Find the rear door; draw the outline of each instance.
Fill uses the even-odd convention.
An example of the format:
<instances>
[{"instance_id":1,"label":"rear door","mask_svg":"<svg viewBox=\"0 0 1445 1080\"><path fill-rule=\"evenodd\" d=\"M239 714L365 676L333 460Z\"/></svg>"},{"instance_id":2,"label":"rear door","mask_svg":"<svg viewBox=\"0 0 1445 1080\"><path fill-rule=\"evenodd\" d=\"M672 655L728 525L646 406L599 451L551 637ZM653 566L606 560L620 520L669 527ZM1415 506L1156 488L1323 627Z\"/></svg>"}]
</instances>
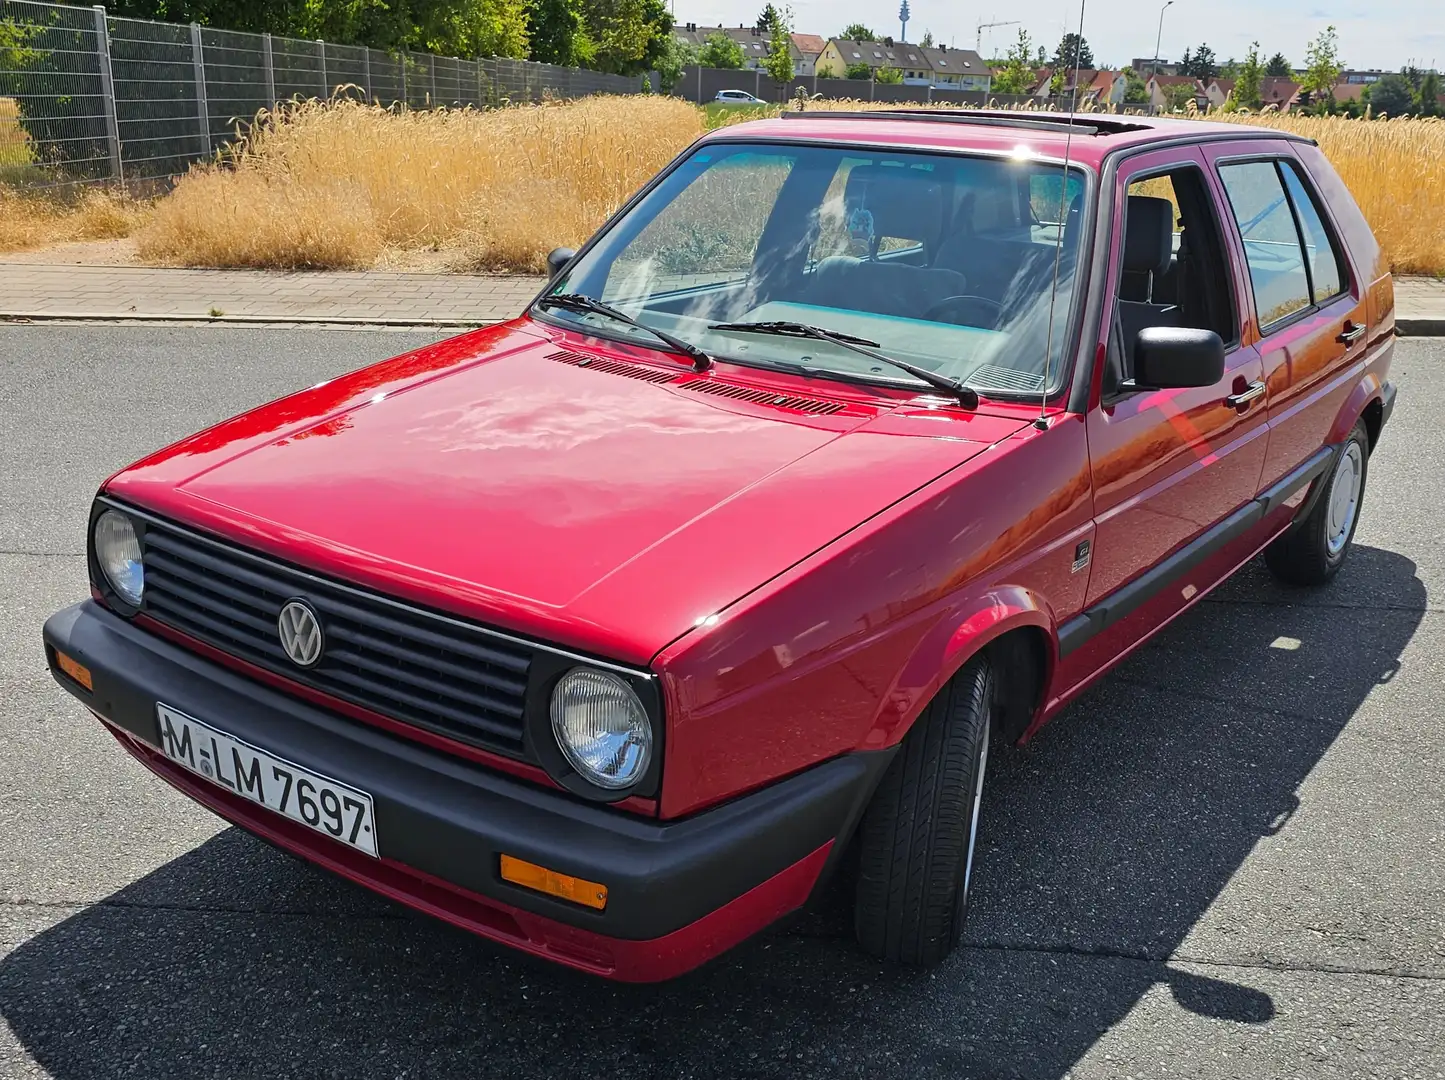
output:
<instances>
[{"instance_id":1,"label":"rear door","mask_svg":"<svg viewBox=\"0 0 1445 1080\"><path fill-rule=\"evenodd\" d=\"M1364 289L1351 272L1336 229L1304 168L1285 143L1267 143L1264 155L1258 143L1212 146L1205 153L1211 158L1229 203L1231 243L1249 270L1248 321L1243 334L1260 352L1266 386L1270 434L1262 482L1267 487L1304 465L1324 445L1353 385L1351 370L1367 349L1367 312Z\"/></svg>"}]
</instances>

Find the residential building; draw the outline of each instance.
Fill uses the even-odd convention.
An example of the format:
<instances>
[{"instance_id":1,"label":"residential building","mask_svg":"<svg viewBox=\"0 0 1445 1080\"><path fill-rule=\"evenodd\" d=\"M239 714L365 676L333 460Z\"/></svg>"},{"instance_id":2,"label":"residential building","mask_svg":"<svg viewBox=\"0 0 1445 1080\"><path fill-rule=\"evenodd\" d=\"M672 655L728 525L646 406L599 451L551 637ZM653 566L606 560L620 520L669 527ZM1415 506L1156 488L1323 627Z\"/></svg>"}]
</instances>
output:
<instances>
[{"instance_id":1,"label":"residential building","mask_svg":"<svg viewBox=\"0 0 1445 1080\"><path fill-rule=\"evenodd\" d=\"M890 36L876 42L851 41L839 39L830 39L817 61L816 70L830 72L841 79L850 66L865 64L874 78L879 69L886 67L899 70L904 84L958 90L988 91L992 74L981 58L972 50L937 47L926 48L912 43L896 43Z\"/></svg>"},{"instance_id":2,"label":"residential building","mask_svg":"<svg viewBox=\"0 0 1445 1080\"><path fill-rule=\"evenodd\" d=\"M1143 77L1153 74L1179 76L1179 64L1158 58L1133 58L1130 63L1130 68Z\"/></svg>"},{"instance_id":3,"label":"residential building","mask_svg":"<svg viewBox=\"0 0 1445 1080\"><path fill-rule=\"evenodd\" d=\"M1192 76L1172 75L1150 75L1146 81L1146 87L1149 97L1149 103L1152 108L1158 110L1166 110L1171 107L1169 93L1175 87L1187 86L1195 88L1195 97L1196 103L1203 91L1197 79Z\"/></svg>"},{"instance_id":4,"label":"residential building","mask_svg":"<svg viewBox=\"0 0 1445 1080\"><path fill-rule=\"evenodd\" d=\"M1210 108L1222 108L1226 102L1237 80L1230 78L1215 78L1210 80L1205 87L1205 100Z\"/></svg>"},{"instance_id":5,"label":"residential building","mask_svg":"<svg viewBox=\"0 0 1445 1080\"><path fill-rule=\"evenodd\" d=\"M1281 111L1287 111L1291 103L1296 99L1300 85L1288 76L1266 76L1261 79L1261 102L1264 107L1273 106Z\"/></svg>"},{"instance_id":6,"label":"residential building","mask_svg":"<svg viewBox=\"0 0 1445 1080\"><path fill-rule=\"evenodd\" d=\"M826 39L818 35L810 34L795 33L791 35L793 46L799 51L800 63L795 66L795 75L811 77L815 74L817 61L827 45Z\"/></svg>"},{"instance_id":7,"label":"residential building","mask_svg":"<svg viewBox=\"0 0 1445 1080\"><path fill-rule=\"evenodd\" d=\"M692 23L674 25L673 33L680 44L701 48L709 36L716 33L721 33L737 43L743 51L743 68L748 71L762 68L769 52L770 40L767 32L755 26L724 27L702 26ZM812 74L812 67L798 46L796 40L791 40L790 51L795 76Z\"/></svg>"},{"instance_id":8,"label":"residential building","mask_svg":"<svg viewBox=\"0 0 1445 1080\"><path fill-rule=\"evenodd\" d=\"M1081 107L1098 105L1122 105L1127 89L1127 81L1122 72L1092 69L1081 69L1076 72L1072 69L1064 69L1060 92L1057 96L1072 101L1077 95L1077 104ZM1046 67L1035 70L1035 81L1030 91L1032 96L1042 99L1053 98L1054 69Z\"/></svg>"}]
</instances>

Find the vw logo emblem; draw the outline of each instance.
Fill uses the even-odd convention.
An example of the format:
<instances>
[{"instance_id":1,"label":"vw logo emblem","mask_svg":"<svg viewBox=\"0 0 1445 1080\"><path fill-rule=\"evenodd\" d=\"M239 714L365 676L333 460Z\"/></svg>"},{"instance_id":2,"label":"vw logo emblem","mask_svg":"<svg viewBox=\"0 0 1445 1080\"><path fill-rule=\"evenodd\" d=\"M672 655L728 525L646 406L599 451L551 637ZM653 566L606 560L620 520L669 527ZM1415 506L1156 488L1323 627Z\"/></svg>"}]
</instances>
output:
<instances>
[{"instance_id":1,"label":"vw logo emblem","mask_svg":"<svg viewBox=\"0 0 1445 1080\"><path fill-rule=\"evenodd\" d=\"M297 665L304 668L314 666L321 657L324 645L322 628L316 614L309 604L301 600L291 600L282 608L277 621L280 642L289 659Z\"/></svg>"}]
</instances>

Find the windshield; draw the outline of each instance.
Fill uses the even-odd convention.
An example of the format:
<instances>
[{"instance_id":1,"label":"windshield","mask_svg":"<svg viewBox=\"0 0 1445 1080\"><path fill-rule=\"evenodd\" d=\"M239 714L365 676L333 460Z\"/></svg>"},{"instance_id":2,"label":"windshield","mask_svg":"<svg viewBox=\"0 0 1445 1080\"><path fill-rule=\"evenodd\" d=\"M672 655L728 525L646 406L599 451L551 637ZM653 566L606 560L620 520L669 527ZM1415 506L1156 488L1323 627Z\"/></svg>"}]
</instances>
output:
<instances>
[{"instance_id":1,"label":"windshield","mask_svg":"<svg viewBox=\"0 0 1445 1080\"><path fill-rule=\"evenodd\" d=\"M877 343L880 351L993 394L1036 393L1062 381L1062 356L1073 298L1078 236L1085 184L1083 173L1040 161L818 146L715 143L699 147L600 239L548 291L589 296L722 359L761 366L797 366L892 383L916 384L914 377L833 343L720 328L714 324L772 321L802 323ZM548 307L547 318L655 346L652 336L595 312Z\"/></svg>"}]
</instances>

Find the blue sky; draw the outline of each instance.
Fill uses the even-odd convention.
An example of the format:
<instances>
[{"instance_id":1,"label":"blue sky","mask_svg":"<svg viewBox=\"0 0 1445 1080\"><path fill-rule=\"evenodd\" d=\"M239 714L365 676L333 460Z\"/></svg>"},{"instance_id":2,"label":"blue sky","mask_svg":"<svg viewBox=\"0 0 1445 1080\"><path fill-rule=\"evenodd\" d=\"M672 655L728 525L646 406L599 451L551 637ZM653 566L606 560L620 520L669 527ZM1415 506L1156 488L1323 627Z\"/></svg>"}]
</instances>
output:
<instances>
[{"instance_id":1,"label":"blue sky","mask_svg":"<svg viewBox=\"0 0 1445 1080\"><path fill-rule=\"evenodd\" d=\"M1379 0L1373 3L1321 3L1317 0L1211 0L1205 3L1177 0L1164 15L1161 56L1176 60L1185 47L1207 42L1220 58L1242 57L1250 42L1257 39L1265 56L1281 50L1294 65L1302 65L1306 42L1327 25L1334 24L1339 32L1342 58L1349 67L1397 69L1411 60L1422 66L1445 67L1445 4L1440 0ZM1078 26L1079 3L1050 0L1024 5L1001 0L962 5L953 0L911 0L910 40L915 40L930 28L936 40L973 48L977 23L1020 18L1031 36L1052 50L1064 29ZM1087 0L1083 29L1097 62L1119 66L1135 56L1152 56L1161 0ZM861 21L881 34L898 33L897 0L793 0L795 29L831 37L852 21ZM677 21L729 25L754 22L765 0L673 0ZM984 53L993 45L1000 54L1020 27L1000 27L984 33Z\"/></svg>"}]
</instances>

